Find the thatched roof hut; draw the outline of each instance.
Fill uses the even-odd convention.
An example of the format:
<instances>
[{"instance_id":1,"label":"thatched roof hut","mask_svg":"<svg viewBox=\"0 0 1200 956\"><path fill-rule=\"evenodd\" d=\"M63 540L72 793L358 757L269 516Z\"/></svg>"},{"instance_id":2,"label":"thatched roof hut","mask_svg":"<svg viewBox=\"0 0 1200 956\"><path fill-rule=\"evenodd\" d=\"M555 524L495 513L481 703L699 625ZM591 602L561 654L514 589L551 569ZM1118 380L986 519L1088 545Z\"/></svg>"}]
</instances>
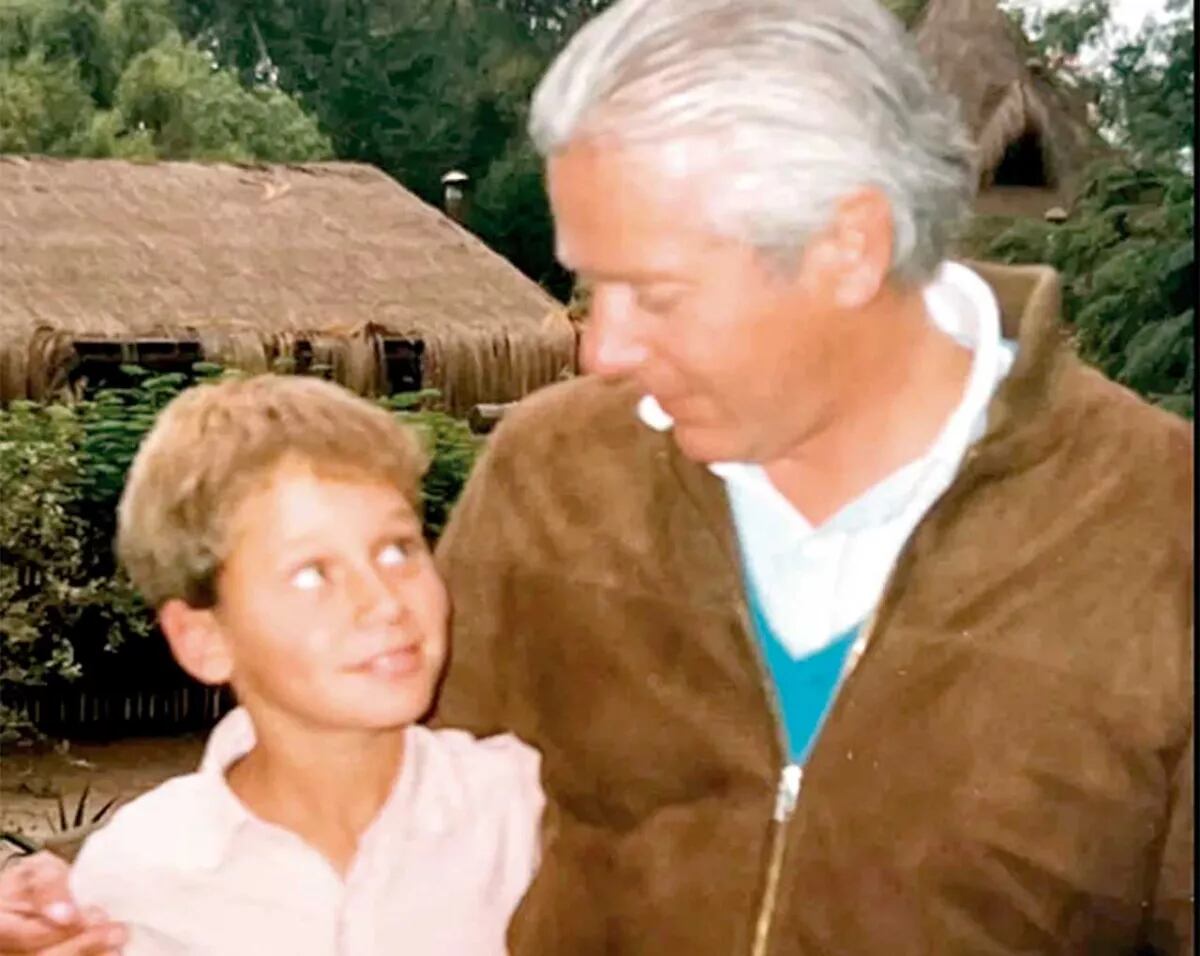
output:
<instances>
[{"instance_id":1,"label":"thatched roof hut","mask_svg":"<svg viewBox=\"0 0 1200 956\"><path fill-rule=\"evenodd\" d=\"M961 101L963 115L976 142L980 184L977 211L986 214L1042 216L1051 207L1071 205L1083 169L1106 149L1089 121L1086 99L1058 78L1053 78L1019 28L999 9L995 0L928 0L912 30L917 47L941 84Z\"/></svg>"},{"instance_id":2,"label":"thatched roof hut","mask_svg":"<svg viewBox=\"0 0 1200 956\"><path fill-rule=\"evenodd\" d=\"M87 362L136 362L158 368L202 358L241 368L266 369L282 360L299 367L323 364L339 380L365 395L418 387L438 388L448 409L461 414L476 403L511 401L573 369L575 337L561 305L470 233L372 167L343 163L255 166L47 159L0 156L0 400L51 395Z\"/></svg>"}]
</instances>

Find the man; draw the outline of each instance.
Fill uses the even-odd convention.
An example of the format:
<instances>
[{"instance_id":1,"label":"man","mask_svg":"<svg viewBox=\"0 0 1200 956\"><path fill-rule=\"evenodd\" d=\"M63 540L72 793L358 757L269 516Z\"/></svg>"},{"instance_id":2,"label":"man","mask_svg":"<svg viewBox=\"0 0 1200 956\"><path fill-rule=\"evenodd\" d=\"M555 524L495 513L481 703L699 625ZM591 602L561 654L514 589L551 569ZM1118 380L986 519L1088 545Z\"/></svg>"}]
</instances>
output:
<instances>
[{"instance_id":1,"label":"man","mask_svg":"<svg viewBox=\"0 0 1200 956\"><path fill-rule=\"evenodd\" d=\"M575 36L536 91L530 127L546 161L560 257L594 289L582 353L592 376L539 392L495 432L439 548L456 610L452 664L437 719L481 732L510 729L541 749L548 802L542 869L510 926L511 951L522 954L857 954L1185 953L1193 942L1191 429L1079 365L1057 331L1058 279L1046 268L969 267L943 261L976 182L968 146L948 100L932 87L896 22L869 0L621 0Z\"/></svg>"},{"instance_id":2,"label":"man","mask_svg":"<svg viewBox=\"0 0 1200 956\"><path fill-rule=\"evenodd\" d=\"M456 609L454 658L439 718L481 732L509 728L542 749L550 809L544 865L509 930L514 953L964 954L1185 952L1192 940L1191 430L1081 366L1058 340L1058 280L1048 269L971 269L941 262L977 181L962 129L892 18L868 0L622 0L581 30L534 95L531 131L546 160L560 258L593 288L583 356L594 376L531 397L494 436L440 549Z\"/></svg>"}]
</instances>

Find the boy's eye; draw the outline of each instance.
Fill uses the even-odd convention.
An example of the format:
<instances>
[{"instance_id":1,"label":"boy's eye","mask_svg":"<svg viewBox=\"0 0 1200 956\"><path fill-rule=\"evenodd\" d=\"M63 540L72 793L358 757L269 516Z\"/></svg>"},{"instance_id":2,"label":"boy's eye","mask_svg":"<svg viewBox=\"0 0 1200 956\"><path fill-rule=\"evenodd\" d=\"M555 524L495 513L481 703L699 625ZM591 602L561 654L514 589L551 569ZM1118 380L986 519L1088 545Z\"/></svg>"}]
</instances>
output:
<instances>
[{"instance_id":1,"label":"boy's eye","mask_svg":"<svg viewBox=\"0 0 1200 956\"><path fill-rule=\"evenodd\" d=\"M310 564L301 568L294 573L290 581L291 586L299 590L308 591L316 590L325 583L325 575L319 566L315 564Z\"/></svg>"},{"instance_id":2,"label":"boy's eye","mask_svg":"<svg viewBox=\"0 0 1200 956\"><path fill-rule=\"evenodd\" d=\"M377 557L378 564L387 567L394 567L404 564L408 557L407 548L401 542L393 542L384 546L380 551Z\"/></svg>"}]
</instances>

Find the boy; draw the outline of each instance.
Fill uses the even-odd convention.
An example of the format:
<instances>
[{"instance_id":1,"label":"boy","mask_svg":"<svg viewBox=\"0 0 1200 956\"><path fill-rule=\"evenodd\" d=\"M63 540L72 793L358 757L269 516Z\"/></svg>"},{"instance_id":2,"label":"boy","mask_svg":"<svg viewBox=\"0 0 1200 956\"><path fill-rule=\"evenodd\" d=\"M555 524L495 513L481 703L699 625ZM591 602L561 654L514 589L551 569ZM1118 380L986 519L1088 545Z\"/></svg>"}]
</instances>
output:
<instances>
[{"instance_id":1,"label":"boy","mask_svg":"<svg viewBox=\"0 0 1200 956\"><path fill-rule=\"evenodd\" d=\"M187 953L229 956L503 953L506 924L536 868L542 799L536 753L509 735L478 741L459 731L432 731L415 723L428 710L446 652L447 598L422 537L418 500L424 461L415 438L383 410L329 383L309 378L268 375L190 388L165 409L134 460L119 511L117 554L151 606L179 664L202 683L230 683L241 705L215 727L199 772L169 781L126 806L85 844L72 871L72 891L81 903L101 906L131 932L125 956Z\"/></svg>"}]
</instances>

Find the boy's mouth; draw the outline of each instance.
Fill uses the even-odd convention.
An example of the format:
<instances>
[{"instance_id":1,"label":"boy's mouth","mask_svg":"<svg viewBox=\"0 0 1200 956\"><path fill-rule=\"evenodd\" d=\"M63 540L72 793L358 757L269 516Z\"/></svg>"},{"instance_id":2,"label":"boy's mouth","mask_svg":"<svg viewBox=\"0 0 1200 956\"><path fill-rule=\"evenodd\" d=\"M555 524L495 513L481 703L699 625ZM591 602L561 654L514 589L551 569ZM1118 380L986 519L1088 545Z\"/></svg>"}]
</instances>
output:
<instances>
[{"instance_id":1,"label":"boy's mouth","mask_svg":"<svg viewBox=\"0 0 1200 956\"><path fill-rule=\"evenodd\" d=\"M422 665L422 646L419 641L382 651L350 667L351 671L389 679L411 676L419 671Z\"/></svg>"}]
</instances>

